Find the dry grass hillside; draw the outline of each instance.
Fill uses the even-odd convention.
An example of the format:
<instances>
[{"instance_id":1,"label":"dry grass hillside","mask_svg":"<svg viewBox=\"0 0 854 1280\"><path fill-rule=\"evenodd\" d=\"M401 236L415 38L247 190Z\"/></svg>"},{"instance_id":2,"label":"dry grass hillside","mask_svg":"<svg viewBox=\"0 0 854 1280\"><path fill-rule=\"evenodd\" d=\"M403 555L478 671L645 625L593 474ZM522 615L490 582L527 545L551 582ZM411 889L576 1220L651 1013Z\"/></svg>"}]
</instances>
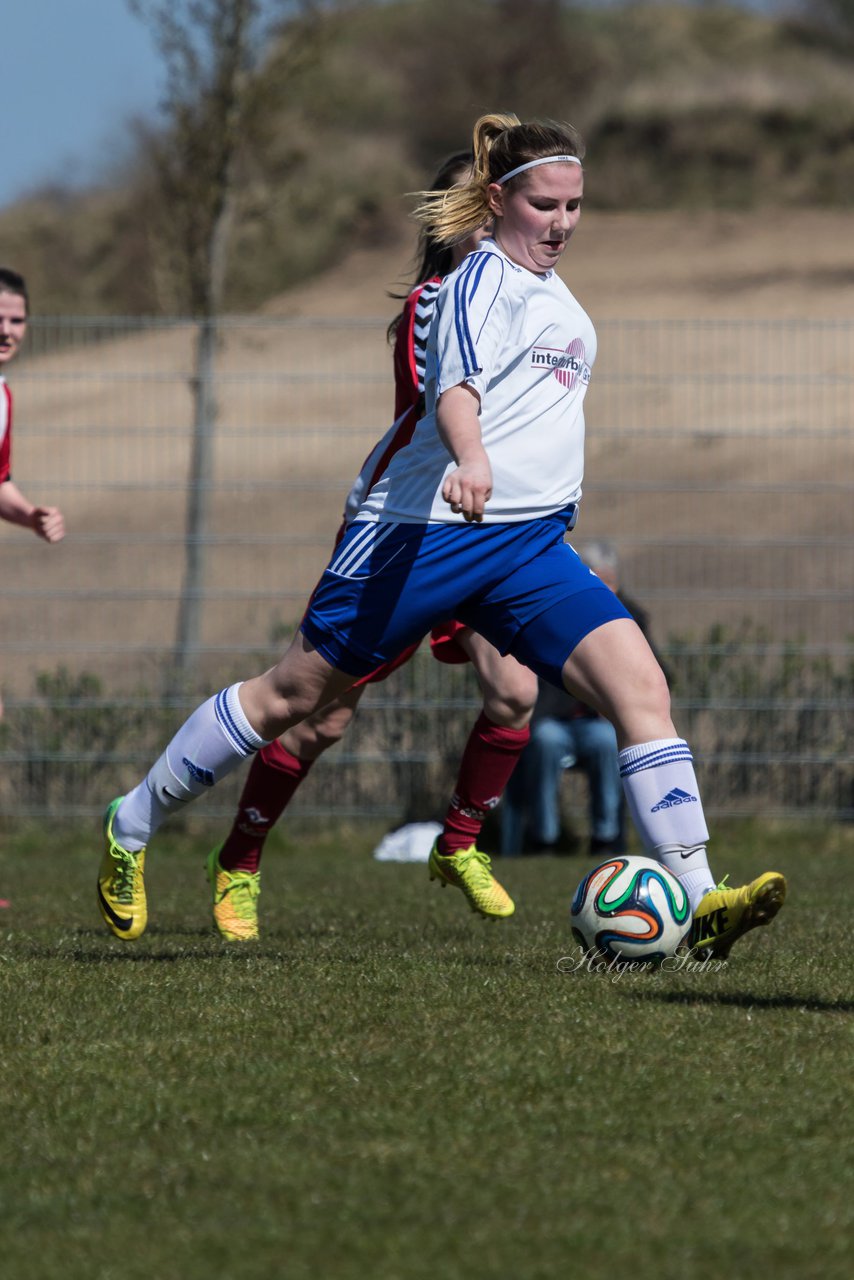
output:
<instances>
[{"instance_id":1,"label":"dry grass hillside","mask_svg":"<svg viewBox=\"0 0 854 1280\"><path fill-rule=\"evenodd\" d=\"M423 185L441 157L468 144L476 116L496 109L573 121L586 140L589 196L600 210L662 214L642 229L611 216L588 222L586 245L610 252L621 235L633 236L636 268L643 259L652 274L658 265L658 230L668 226L666 210L686 210L697 216L672 224L674 244L701 284L726 307L726 272L704 279L699 265L734 236L741 290L758 289L761 306L768 281L786 263L795 279L800 246L790 245L787 229L793 210L849 209L854 201L854 83L851 46L821 22L820 6L752 13L738 4L630 3L579 7L541 0L363 0L317 7L301 36L287 25L257 71L238 150L226 308L243 311L266 304L283 288L318 279L331 259L342 265L347 250L386 241L399 223L401 193ZM185 273L189 246L179 233L185 226L204 228L197 188L192 185L191 214L157 184L150 147L129 137L126 165L98 190L75 192L50 187L0 212L2 255L26 274L41 313L101 315L183 314L191 305ZM703 211L763 208L770 241L758 252L752 231ZM200 154L164 122L158 141L177 166L197 175ZM596 280L601 289L610 278L599 254L594 255ZM637 290L616 278L615 306ZM615 248L615 264L632 251ZM293 41L304 50L294 62Z\"/></svg>"},{"instance_id":2,"label":"dry grass hillside","mask_svg":"<svg viewBox=\"0 0 854 1280\"><path fill-rule=\"evenodd\" d=\"M588 400L588 473L580 537L616 537L631 585L654 603L661 633L704 630L717 620L735 623L768 592L758 614L778 636L805 634L824 644L851 631L851 448L854 245L848 214L833 212L612 214L588 208L561 271L598 326L601 347ZM49 550L7 526L0 528L0 572L15 603L5 622L0 685L23 692L35 673L63 662L125 673L130 660L140 680L171 646L180 582L189 450L191 333L178 328L121 337L86 348L40 354L11 379L17 393L16 478L33 496L62 501L70 529L64 547ZM264 310L269 328L235 328L226 336L219 368L220 427L215 466L204 644L224 653L251 646L266 652L277 627L293 622L326 556L349 479L391 415L390 367L381 329L398 305L387 295L406 275L411 230L404 225L382 248L357 250L325 277L276 297ZM802 320L820 325L809 350L786 327ZM375 319L379 326L334 327L330 318ZM821 591L804 607L805 588Z\"/></svg>"},{"instance_id":3,"label":"dry grass hillside","mask_svg":"<svg viewBox=\"0 0 854 1280\"><path fill-rule=\"evenodd\" d=\"M729 318L848 319L854 317L854 215L848 210L812 210L783 208L743 211L609 212L588 205L574 240L562 260L561 274L594 319L678 318ZM360 315L387 316L391 308L386 291L396 288L406 269L407 244L404 226L396 239L375 249L359 248L328 274L276 298L263 309L268 313L298 316Z\"/></svg>"},{"instance_id":4,"label":"dry grass hillside","mask_svg":"<svg viewBox=\"0 0 854 1280\"><path fill-rule=\"evenodd\" d=\"M628 580L653 594L663 589L658 567L662 544L712 541L681 552L670 586L675 597L698 586L713 598L693 604L687 620L678 600L661 600L663 629L690 630L746 616L746 593L793 592L808 582L828 595L805 608L801 599L753 614L781 636L811 635L818 641L840 639L854 629L851 476L854 399L854 239L849 212L821 210L618 214L588 209L562 262L561 274L598 325L600 346L588 401L588 457L585 506L579 537L611 536L621 540ZM389 252L358 251L331 277L278 298L269 310L292 316L321 317L337 307L345 313L388 314ZM800 322L813 322L811 345L793 337ZM661 447L660 438L684 439L693 436L687 447ZM772 537L780 540L776 549L745 550ZM645 328L636 341L631 322L662 322ZM745 542L723 553L719 544L741 539Z\"/></svg>"}]
</instances>

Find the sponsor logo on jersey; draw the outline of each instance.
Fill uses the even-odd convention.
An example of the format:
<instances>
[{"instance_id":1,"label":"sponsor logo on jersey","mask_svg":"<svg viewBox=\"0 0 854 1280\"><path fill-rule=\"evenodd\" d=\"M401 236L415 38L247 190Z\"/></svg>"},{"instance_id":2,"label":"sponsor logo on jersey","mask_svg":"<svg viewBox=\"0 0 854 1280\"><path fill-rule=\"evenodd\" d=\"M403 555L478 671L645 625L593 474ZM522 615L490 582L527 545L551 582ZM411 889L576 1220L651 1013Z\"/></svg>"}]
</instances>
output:
<instances>
[{"instance_id":1,"label":"sponsor logo on jersey","mask_svg":"<svg viewBox=\"0 0 854 1280\"><path fill-rule=\"evenodd\" d=\"M585 350L583 342L580 338L574 338L564 350L542 346L533 346L531 354L531 368L538 369L549 368L559 382L570 391L579 383L585 386L589 384L591 373L590 367L585 360Z\"/></svg>"}]
</instances>

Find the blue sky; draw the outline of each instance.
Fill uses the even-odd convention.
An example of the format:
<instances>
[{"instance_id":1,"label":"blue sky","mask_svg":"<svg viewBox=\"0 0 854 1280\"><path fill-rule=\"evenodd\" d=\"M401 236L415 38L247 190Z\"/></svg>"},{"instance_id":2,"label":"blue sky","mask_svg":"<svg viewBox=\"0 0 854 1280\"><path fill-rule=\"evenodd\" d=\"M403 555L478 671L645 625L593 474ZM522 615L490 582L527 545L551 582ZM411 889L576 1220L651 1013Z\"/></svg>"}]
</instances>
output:
<instances>
[{"instance_id":1,"label":"blue sky","mask_svg":"<svg viewBox=\"0 0 854 1280\"><path fill-rule=\"evenodd\" d=\"M34 187L54 179L74 185L95 181L125 154L128 120L135 115L155 118L162 82L160 60L145 26L128 11L125 0L14 0L4 8L1 25L3 57L0 79L4 91L5 127L0 170L0 207Z\"/></svg>"},{"instance_id":2,"label":"blue sky","mask_svg":"<svg viewBox=\"0 0 854 1280\"><path fill-rule=\"evenodd\" d=\"M144 24L130 14L125 0L8 0L2 16L2 83L6 108L0 184L0 208L37 186L53 181L73 186L96 182L126 155L129 120L136 115L154 119L163 81L159 56ZM779 0L739 0L745 8L779 8Z\"/></svg>"}]
</instances>

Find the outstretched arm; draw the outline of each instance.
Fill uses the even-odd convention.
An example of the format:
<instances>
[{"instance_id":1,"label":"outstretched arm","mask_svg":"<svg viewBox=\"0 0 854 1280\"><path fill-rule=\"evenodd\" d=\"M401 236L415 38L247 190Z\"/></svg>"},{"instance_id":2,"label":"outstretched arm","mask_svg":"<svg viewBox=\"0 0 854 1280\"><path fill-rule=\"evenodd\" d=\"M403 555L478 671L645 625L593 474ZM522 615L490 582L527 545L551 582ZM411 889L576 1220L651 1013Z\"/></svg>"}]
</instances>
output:
<instances>
[{"instance_id":1,"label":"outstretched arm","mask_svg":"<svg viewBox=\"0 0 854 1280\"><path fill-rule=\"evenodd\" d=\"M0 519L30 529L47 542L52 543L60 541L65 535L64 518L59 508L36 506L28 500L10 479L0 485Z\"/></svg>"}]
</instances>

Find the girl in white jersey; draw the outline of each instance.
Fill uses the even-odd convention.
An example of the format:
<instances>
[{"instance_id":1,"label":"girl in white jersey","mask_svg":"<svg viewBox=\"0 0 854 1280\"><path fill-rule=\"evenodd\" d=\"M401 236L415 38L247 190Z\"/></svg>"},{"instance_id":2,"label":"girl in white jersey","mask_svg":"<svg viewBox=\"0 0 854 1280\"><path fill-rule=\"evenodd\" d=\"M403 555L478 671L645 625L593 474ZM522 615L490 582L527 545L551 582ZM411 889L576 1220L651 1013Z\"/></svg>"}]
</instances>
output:
<instances>
[{"instance_id":1,"label":"girl in white jersey","mask_svg":"<svg viewBox=\"0 0 854 1280\"><path fill-rule=\"evenodd\" d=\"M580 217L583 189L582 144L570 126L495 115L480 118L473 133L474 166L471 180L444 193L424 193L416 215L439 241L450 244L492 221L494 235L441 284L428 354L426 414L361 506L312 597L298 636L278 664L261 675L224 690L195 711L134 791L108 808L98 891L103 915L145 916L142 870L146 843L165 817L217 782L246 756L329 700L447 616L456 618L613 721L628 805L645 849L680 879L694 907L693 945L724 956L739 936L776 915L785 897L785 879L773 871L738 889L716 888L705 853L708 836L690 751L673 726L666 680L642 633L612 592L583 565L564 537L575 521L583 474L583 402L596 349L590 320L554 272ZM495 916L507 914L508 895L492 876L488 858L444 857L434 849L429 862L430 878L459 887L478 911Z\"/></svg>"}]
</instances>

